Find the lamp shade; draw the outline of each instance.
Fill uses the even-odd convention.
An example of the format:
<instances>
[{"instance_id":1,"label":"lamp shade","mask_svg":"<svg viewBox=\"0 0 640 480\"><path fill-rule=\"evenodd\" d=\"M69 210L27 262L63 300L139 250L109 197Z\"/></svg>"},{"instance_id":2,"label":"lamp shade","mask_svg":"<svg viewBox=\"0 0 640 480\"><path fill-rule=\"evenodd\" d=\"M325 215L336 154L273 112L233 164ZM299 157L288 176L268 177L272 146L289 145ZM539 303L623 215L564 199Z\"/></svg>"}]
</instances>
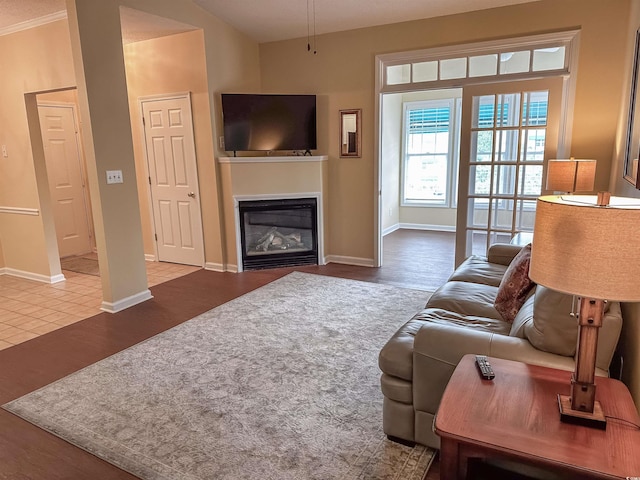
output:
<instances>
[{"instance_id":1,"label":"lamp shade","mask_svg":"<svg viewBox=\"0 0 640 480\"><path fill-rule=\"evenodd\" d=\"M617 301L640 302L640 246L638 242L640 227L640 198L611 197L609 206L598 206L597 197L592 195L566 195L562 196L543 196L538 198L537 203L529 276L534 282L558 291L587 298Z\"/></svg>"},{"instance_id":2,"label":"lamp shade","mask_svg":"<svg viewBox=\"0 0 640 480\"><path fill-rule=\"evenodd\" d=\"M550 191L567 192L591 192L594 188L596 165L596 160L576 159L555 159L549 160L547 167L547 174L546 189Z\"/></svg>"}]
</instances>

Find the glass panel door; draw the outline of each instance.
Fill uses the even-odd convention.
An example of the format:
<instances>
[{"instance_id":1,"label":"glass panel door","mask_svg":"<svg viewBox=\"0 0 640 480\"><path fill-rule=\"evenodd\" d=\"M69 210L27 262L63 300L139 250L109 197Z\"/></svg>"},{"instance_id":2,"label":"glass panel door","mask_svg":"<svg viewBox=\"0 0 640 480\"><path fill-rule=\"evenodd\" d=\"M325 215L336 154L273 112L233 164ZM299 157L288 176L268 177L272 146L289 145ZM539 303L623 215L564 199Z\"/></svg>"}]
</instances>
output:
<instances>
[{"instance_id":1,"label":"glass panel door","mask_svg":"<svg viewBox=\"0 0 640 480\"><path fill-rule=\"evenodd\" d=\"M496 243L508 243L516 233L533 231L536 200L542 193L546 161L556 156L562 93L562 78L471 86L463 88L462 123L456 245L456 265L472 254L485 255L489 245Z\"/></svg>"}]
</instances>

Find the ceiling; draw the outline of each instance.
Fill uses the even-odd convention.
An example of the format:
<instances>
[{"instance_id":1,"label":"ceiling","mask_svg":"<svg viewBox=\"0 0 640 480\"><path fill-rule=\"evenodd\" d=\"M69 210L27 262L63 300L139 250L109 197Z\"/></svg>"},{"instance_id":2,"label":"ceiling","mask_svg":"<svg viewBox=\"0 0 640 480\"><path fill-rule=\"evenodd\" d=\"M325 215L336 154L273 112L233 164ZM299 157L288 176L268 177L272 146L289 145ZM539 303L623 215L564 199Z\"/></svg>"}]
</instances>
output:
<instances>
[{"instance_id":1,"label":"ceiling","mask_svg":"<svg viewBox=\"0 0 640 480\"><path fill-rule=\"evenodd\" d=\"M539 0L293 0L194 0L194 2L227 23L232 25L260 43L295 38L306 37L308 33L313 35L315 18L315 34L321 34L446 15L530 2ZM65 11L65 0L0 0L0 33L19 28L20 24L44 17L60 14ZM193 28L183 24L151 15L136 13L132 10L123 15L123 31L128 41L136 41L180 32Z\"/></svg>"}]
</instances>

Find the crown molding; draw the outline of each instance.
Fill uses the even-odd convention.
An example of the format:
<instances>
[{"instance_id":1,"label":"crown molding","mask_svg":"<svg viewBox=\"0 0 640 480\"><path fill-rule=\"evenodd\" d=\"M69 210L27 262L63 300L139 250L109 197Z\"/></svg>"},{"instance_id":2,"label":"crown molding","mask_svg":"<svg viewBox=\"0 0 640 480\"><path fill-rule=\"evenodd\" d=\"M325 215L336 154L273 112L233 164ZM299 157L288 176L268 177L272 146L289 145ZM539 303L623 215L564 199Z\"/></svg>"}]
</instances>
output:
<instances>
[{"instance_id":1,"label":"crown molding","mask_svg":"<svg viewBox=\"0 0 640 480\"><path fill-rule=\"evenodd\" d=\"M6 27L0 29L0 36L8 35L14 33L43 25L67 18L67 13L65 9L61 11L57 12L47 15L30 20L22 22Z\"/></svg>"}]
</instances>

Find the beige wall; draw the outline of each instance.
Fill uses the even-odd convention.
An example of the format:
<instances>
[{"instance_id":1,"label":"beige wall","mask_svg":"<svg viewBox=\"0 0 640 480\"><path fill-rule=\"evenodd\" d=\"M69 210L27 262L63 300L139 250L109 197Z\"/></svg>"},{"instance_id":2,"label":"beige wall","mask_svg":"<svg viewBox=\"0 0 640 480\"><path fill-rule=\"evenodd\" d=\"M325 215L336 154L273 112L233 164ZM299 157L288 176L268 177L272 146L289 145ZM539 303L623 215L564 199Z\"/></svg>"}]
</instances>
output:
<instances>
[{"instance_id":1,"label":"beige wall","mask_svg":"<svg viewBox=\"0 0 640 480\"><path fill-rule=\"evenodd\" d=\"M77 49L72 53L68 21L61 21L0 37L0 60L2 65L12 65L0 77L0 89L3 93L3 101L0 105L0 143L8 146L9 160L0 159L0 206L37 209L44 212L38 185L43 184L42 175L36 176L30 136L26 118L25 93L78 86L81 115L89 128L85 135L91 190L99 244L110 244L99 257L115 275L104 288L106 300L113 303L146 287L136 181L100 191L105 167L122 169L126 180L136 177L129 115L123 123L118 116L129 108L126 89L116 81L124 75L124 63L117 60L122 54L122 45L119 39L119 6L125 6L200 27L206 66L206 88L200 88L200 97L206 96L208 121L199 122L198 143L208 153L204 155L200 181L209 183L205 229L207 233L207 257L221 262L224 248L219 226L222 222L217 175L212 144L221 115L215 108L218 92L233 89L259 89L260 79L257 43L187 0L104 0L98 8L86 0L68 0L69 9L78 9L79 26L71 28ZM47 226L47 215L36 216L0 213L0 238L4 261L4 272L19 271L47 278L60 272L52 271L50 260L56 249L47 239L51 237L51 225ZM82 75L77 82L74 71L80 71ZM99 224L107 222L102 232ZM135 245L140 237L140 249Z\"/></svg>"},{"instance_id":2,"label":"beige wall","mask_svg":"<svg viewBox=\"0 0 640 480\"><path fill-rule=\"evenodd\" d=\"M67 23L62 20L41 27L0 37L0 64L4 66L0 80L2 99L0 103L0 143L7 146L8 158L0 158L0 207L37 209L40 213L36 216L11 213L0 213L0 233L5 267L19 273L29 274L44 279L60 272L52 271L49 261L45 231L45 220L42 215L42 205L39 197L24 94L74 86L75 82Z\"/></svg>"},{"instance_id":3,"label":"beige wall","mask_svg":"<svg viewBox=\"0 0 640 480\"><path fill-rule=\"evenodd\" d=\"M318 118L324 130L328 132L328 150L319 152L329 154L331 254L373 257L374 241L373 205L375 188L374 169L374 104L375 100L374 61L376 54L396 52L566 29L581 28L581 39L571 155L598 159L597 188L604 188L608 183L610 166L623 79L622 72L626 32L618 27L627 22L630 0L607 2L597 0L543 0L538 2L477 12L376 27L318 36L317 56L307 52L305 38L260 45L263 90L283 92L313 92L328 96L328 116ZM338 159L338 109L363 108L363 156L359 159Z\"/></svg>"},{"instance_id":4,"label":"beige wall","mask_svg":"<svg viewBox=\"0 0 640 480\"><path fill-rule=\"evenodd\" d=\"M625 133L626 135L628 109L630 94L632 65L636 32L640 26L640 2L633 2L629 17L625 55L625 65L622 69L624 81L623 90L623 101L620 109L617 136L613 157L610 182L610 189L616 196L640 197L640 190L635 189L630 183L623 179L624 152L626 147ZM623 375L623 380L629 387L640 412L640 349L638 345L640 341L640 303L623 305L623 316L624 320L620 346L620 351L624 358Z\"/></svg>"},{"instance_id":5,"label":"beige wall","mask_svg":"<svg viewBox=\"0 0 640 480\"><path fill-rule=\"evenodd\" d=\"M222 258L215 253L220 251L220 224L216 222L217 194L214 158L211 113L207 80L203 34L201 30L195 31L129 44L124 47L132 131L134 142L134 152L137 176L138 196L140 204L143 229L144 250L146 255L155 256L155 247L153 221L148 193L149 186L146 174L148 170L144 147L145 143L141 121L142 113L140 109L139 99L144 96L190 92L198 172L205 245L205 262L221 264Z\"/></svg>"}]
</instances>

